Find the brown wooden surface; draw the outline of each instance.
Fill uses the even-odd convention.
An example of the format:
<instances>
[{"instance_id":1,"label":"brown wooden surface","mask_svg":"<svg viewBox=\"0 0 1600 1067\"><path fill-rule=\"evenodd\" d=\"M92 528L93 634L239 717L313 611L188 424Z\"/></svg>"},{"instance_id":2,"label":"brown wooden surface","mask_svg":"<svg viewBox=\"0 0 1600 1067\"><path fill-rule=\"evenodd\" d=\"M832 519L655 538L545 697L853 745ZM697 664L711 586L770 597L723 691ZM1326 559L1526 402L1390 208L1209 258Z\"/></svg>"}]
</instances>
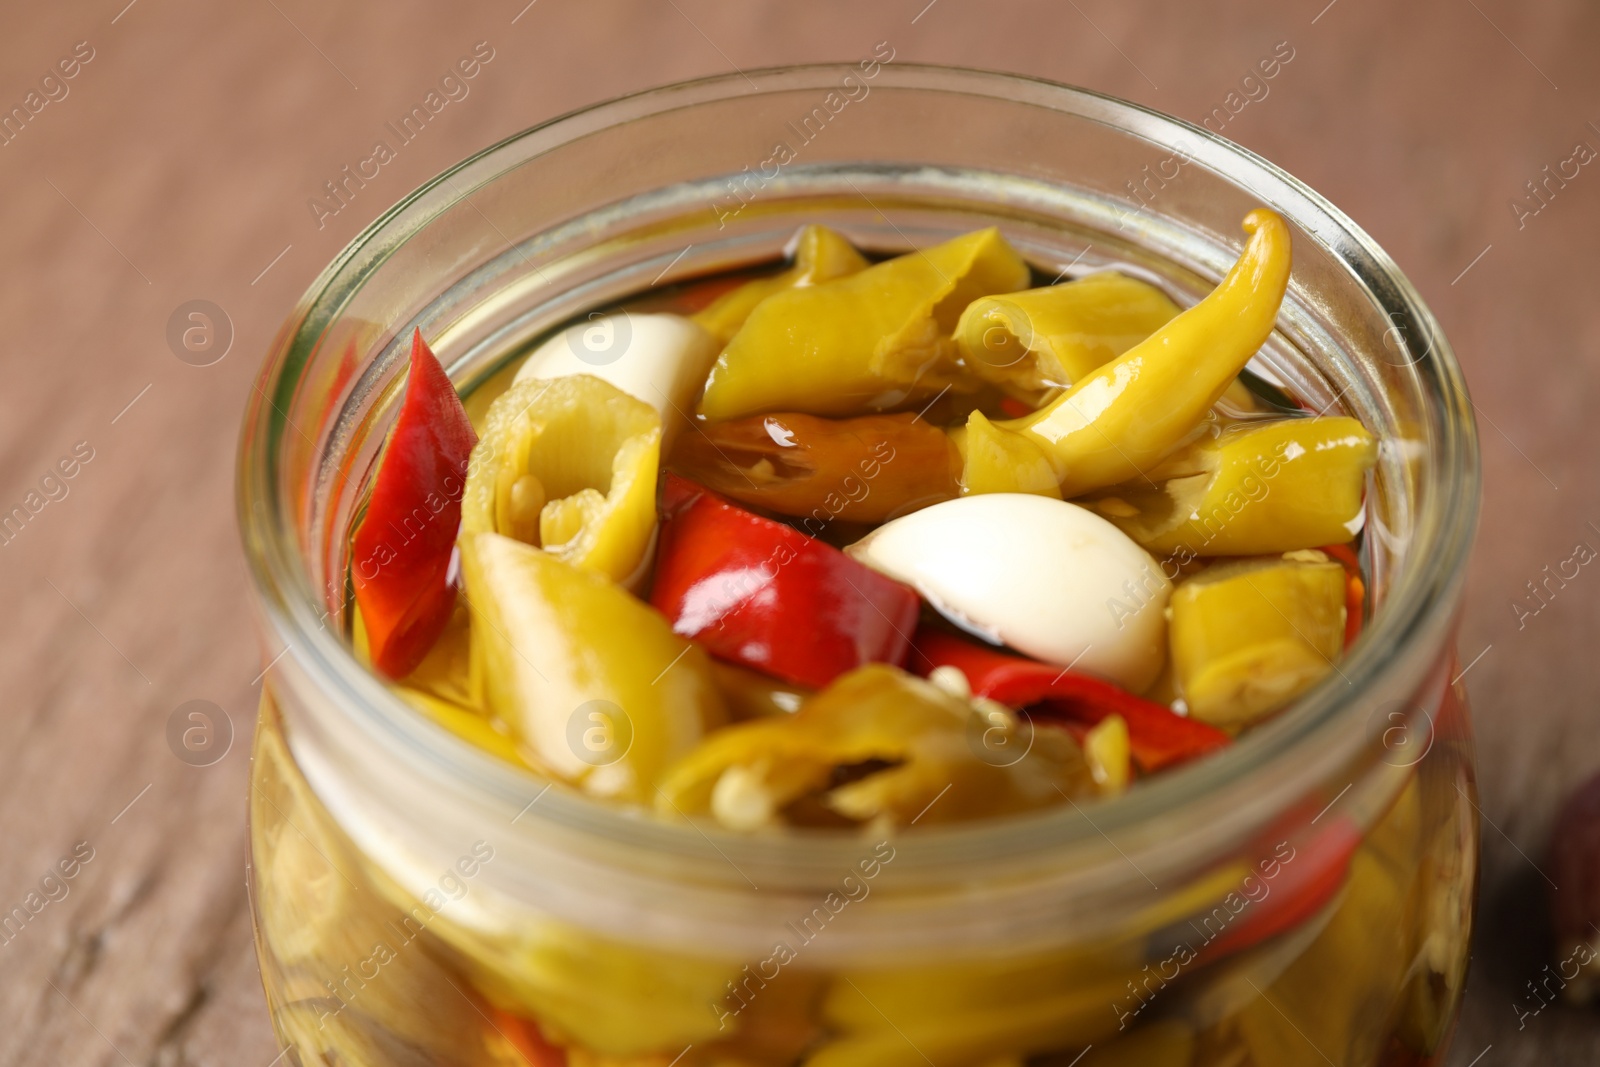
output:
<instances>
[{"instance_id":1,"label":"brown wooden surface","mask_svg":"<svg viewBox=\"0 0 1600 1067\"><path fill-rule=\"evenodd\" d=\"M0 110L8 110L82 40L95 56L0 154L0 316L7 325L0 405L0 512L22 502L47 470L84 440L95 456L0 555L0 600L8 615L0 655L0 913L22 902L48 868L85 840L96 856L0 955L0 1064L268 1065L276 1055L255 967L244 888L246 767L259 664L232 512L233 455L239 418L269 336L321 266L387 204L462 155L537 121L628 90L686 77L786 62L857 58L885 39L902 59L1007 69L1095 87L1198 121L1284 40L1295 57L1223 132L1294 172L1347 211L1393 254L1433 307L1466 367L1481 411L1487 496L1461 644L1479 731L1486 848L1479 947L1453 1064L1579 1064L1600 1060L1600 1017L1555 1006L1517 1026L1516 999L1541 966L1541 855L1557 798L1600 765L1600 656L1593 651L1600 575L1588 569L1521 627L1510 600L1581 541L1600 548L1600 501L1590 487L1600 451L1600 315L1593 296L1600 217L1600 164L1588 165L1520 228L1510 203L1542 169L1568 159L1579 140L1600 148L1600 11L1579 1L1439 0L1403 5L1365 1L988 3L971 0L718 4L710 0L486 0L470 4L282 0L94 0L0 8ZM305 203L453 62L486 39L497 58L346 210L318 230ZM211 768L188 767L169 752L164 730L172 709L192 697L220 703L237 729L233 751ZM237 329L230 355L210 368L180 363L164 340L168 315L192 298L221 304Z\"/></svg>"}]
</instances>

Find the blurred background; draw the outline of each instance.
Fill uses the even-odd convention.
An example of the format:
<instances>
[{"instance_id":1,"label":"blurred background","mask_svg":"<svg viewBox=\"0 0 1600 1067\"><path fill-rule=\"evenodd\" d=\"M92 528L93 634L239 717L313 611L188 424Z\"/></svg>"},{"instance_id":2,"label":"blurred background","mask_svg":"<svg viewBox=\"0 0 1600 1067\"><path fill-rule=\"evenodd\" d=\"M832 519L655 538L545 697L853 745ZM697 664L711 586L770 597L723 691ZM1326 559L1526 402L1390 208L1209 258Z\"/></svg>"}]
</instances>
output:
<instances>
[{"instance_id":1,"label":"blurred background","mask_svg":"<svg viewBox=\"0 0 1600 1067\"><path fill-rule=\"evenodd\" d=\"M470 152L568 110L668 81L786 63L856 59L886 41L898 62L936 62L1019 72L1115 94L1213 128L1281 165L1339 205L1391 253L1434 309L1466 369L1480 415L1487 496L1459 644L1478 729L1485 856L1472 984L1451 1060L1455 1067L1600 1062L1600 1016L1558 1005L1518 1019L1546 957L1544 853L1559 799L1600 766L1600 656L1593 654L1600 574L1581 573L1538 601L1529 589L1583 544L1600 550L1600 503L1591 475L1600 457L1600 310L1593 296L1600 218L1599 8L1573 0L1155 2L920 0L719 4L709 0L489 0L457 5L368 0L99 0L0 7L0 304L6 335L0 402L0 513L24 505L29 521L0 534L0 599L9 616L0 650L0 912L10 910L80 841L93 857L18 936L0 944L0 1064L271 1065L277 1055L255 966L246 893L245 776L263 658L251 630L231 498L237 426L265 348L295 300L344 244L404 193ZM476 79L334 213L324 189L474 48L493 54ZM176 758L167 733L178 708L198 699L216 706L217 749L204 767ZM182 344L194 308L207 313L215 333ZM1271 56L1282 64L1271 81L1240 83Z\"/></svg>"}]
</instances>

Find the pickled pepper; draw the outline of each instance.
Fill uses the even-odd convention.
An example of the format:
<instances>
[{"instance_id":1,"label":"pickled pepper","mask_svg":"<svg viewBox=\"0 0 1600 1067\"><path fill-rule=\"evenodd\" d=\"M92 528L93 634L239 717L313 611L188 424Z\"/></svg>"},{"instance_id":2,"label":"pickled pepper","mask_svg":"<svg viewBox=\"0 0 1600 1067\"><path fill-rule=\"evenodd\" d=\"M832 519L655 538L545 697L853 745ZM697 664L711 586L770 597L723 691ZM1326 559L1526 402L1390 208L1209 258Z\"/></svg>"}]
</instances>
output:
<instances>
[{"instance_id":1,"label":"pickled pepper","mask_svg":"<svg viewBox=\"0 0 1600 1067\"><path fill-rule=\"evenodd\" d=\"M674 634L663 618L604 576L565 562L552 554L495 533L467 535L462 554L466 593L473 618L474 679L481 692L479 703L509 725L522 750L548 772L595 795L642 803L651 802L659 775L727 717L704 651Z\"/></svg>"},{"instance_id":2,"label":"pickled pepper","mask_svg":"<svg viewBox=\"0 0 1600 1067\"><path fill-rule=\"evenodd\" d=\"M404 400L382 460L363 522L356 530L351 547L351 577L374 668L393 679L404 676L421 661L449 621L456 596L447 574L460 520L469 460L476 438L456 390L417 329L414 333Z\"/></svg>"},{"instance_id":3,"label":"pickled pepper","mask_svg":"<svg viewBox=\"0 0 1600 1067\"><path fill-rule=\"evenodd\" d=\"M1180 452L1149 473L1153 479L1168 475L1156 489L1136 478L1097 508L1149 551L1199 556L1272 554L1349 541L1359 529L1366 477L1378 452L1373 437L1357 420L1346 417L1311 417L1235 425Z\"/></svg>"},{"instance_id":4,"label":"pickled pepper","mask_svg":"<svg viewBox=\"0 0 1600 1067\"><path fill-rule=\"evenodd\" d=\"M1168 707L1134 695L1106 681L981 645L965 638L926 628L916 634L913 661L918 668L929 672L948 665L961 671L974 695L990 698L1017 709L1038 705L1077 721L1096 725L1113 714L1121 717L1127 726L1132 757L1146 774L1207 754L1229 744L1228 736L1210 725L1174 714Z\"/></svg>"},{"instance_id":5,"label":"pickled pepper","mask_svg":"<svg viewBox=\"0 0 1600 1067\"><path fill-rule=\"evenodd\" d=\"M955 334L967 367L980 377L1000 385L1009 394L1034 404L1051 390L1068 388L1150 336L1179 313L1179 308L1158 288L1123 274L1106 271L1061 284L973 301L962 315Z\"/></svg>"},{"instance_id":6,"label":"pickled pepper","mask_svg":"<svg viewBox=\"0 0 1600 1067\"><path fill-rule=\"evenodd\" d=\"M819 687L866 662L903 662L920 605L914 590L867 568L838 550L783 524L755 515L676 475L668 475L663 498L664 521L650 601L680 635L694 640L718 656L798 685Z\"/></svg>"},{"instance_id":7,"label":"pickled pepper","mask_svg":"<svg viewBox=\"0 0 1600 1067\"><path fill-rule=\"evenodd\" d=\"M661 421L653 407L592 376L579 375L548 380L532 379L516 383L491 405L482 441L474 451L463 502L462 538L490 530L545 549L563 559L625 583L640 571L656 522L654 499L661 434Z\"/></svg>"},{"instance_id":8,"label":"pickled pepper","mask_svg":"<svg viewBox=\"0 0 1600 1067\"><path fill-rule=\"evenodd\" d=\"M747 282L720 296L711 304L691 317L725 344L735 335L757 305L770 296L782 291L809 286L854 274L869 267L869 263L842 235L824 225L808 224L795 236L794 264L776 275Z\"/></svg>"},{"instance_id":9,"label":"pickled pepper","mask_svg":"<svg viewBox=\"0 0 1600 1067\"><path fill-rule=\"evenodd\" d=\"M899 256L842 278L772 294L757 305L713 365L699 411L707 420L722 421L773 411L796 411L831 417L891 410L965 381L951 334L965 305L977 297L1022 289L1030 275L1026 264L994 228L963 235L926 250Z\"/></svg>"},{"instance_id":10,"label":"pickled pepper","mask_svg":"<svg viewBox=\"0 0 1600 1067\"><path fill-rule=\"evenodd\" d=\"M966 460L962 483L968 493L1020 491L1017 474L1006 464L1021 460L1032 470L1041 456L1052 467L1060 496L1067 498L1143 475L1192 432L1272 332L1289 277L1291 247L1288 226L1275 212L1257 208L1243 220L1249 239L1237 262L1213 292L1113 361L1083 379L1044 408L1023 418L993 423L981 418L969 422L963 444Z\"/></svg>"},{"instance_id":11,"label":"pickled pepper","mask_svg":"<svg viewBox=\"0 0 1600 1067\"><path fill-rule=\"evenodd\" d=\"M960 455L945 433L911 413L868 416L836 420L796 413L782 413L713 424L680 439L669 459L669 468L725 496L787 515L806 518L824 525L836 519L855 522L882 522L921 507L959 496Z\"/></svg>"},{"instance_id":12,"label":"pickled pepper","mask_svg":"<svg viewBox=\"0 0 1600 1067\"><path fill-rule=\"evenodd\" d=\"M815 794L826 808L860 823L881 817L903 826L920 815L919 826L1026 810L1059 803L1063 796L1092 795L1094 789L1083 754L1063 730L1039 726L1031 739L1019 734L1012 740L1020 755L984 759L986 732L1024 729L1016 723L1000 724L983 719L971 705L894 667L873 663L847 674L811 698L792 716L735 724L712 735L667 775L658 812L713 815L732 829L750 830L773 824L789 805ZM835 771L874 767L869 773L837 779Z\"/></svg>"},{"instance_id":13,"label":"pickled pepper","mask_svg":"<svg viewBox=\"0 0 1600 1067\"><path fill-rule=\"evenodd\" d=\"M1193 718L1222 727L1240 727L1283 705L1328 674L1342 652L1345 623L1345 573L1338 563L1285 559L1273 561L1242 561L1217 565L1178 587L1170 600L1172 659L1181 693Z\"/></svg>"}]
</instances>

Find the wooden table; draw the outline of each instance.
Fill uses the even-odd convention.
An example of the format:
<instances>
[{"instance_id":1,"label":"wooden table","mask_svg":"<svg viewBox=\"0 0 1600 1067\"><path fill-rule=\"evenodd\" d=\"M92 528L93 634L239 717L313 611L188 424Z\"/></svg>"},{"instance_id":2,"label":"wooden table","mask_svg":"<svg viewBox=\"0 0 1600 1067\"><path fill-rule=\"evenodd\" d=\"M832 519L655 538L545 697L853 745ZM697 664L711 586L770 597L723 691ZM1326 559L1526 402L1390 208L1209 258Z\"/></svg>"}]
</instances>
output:
<instances>
[{"instance_id":1,"label":"wooden table","mask_svg":"<svg viewBox=\"0 0 1600 1067\"><path fill-rule=\"evenodd\" d=\"M1542 569L1599 540L1600 507L1588 480L1600 456L1600 314L1592 293L1600 222L1600 168L1589 165L1533 202L1524 186L1600 139L1599 10L1577 1L1431 0L1402 7L1368 0L1241 0L1220 4L938 0L719 5L706 0L491 0L471 5L283 0L97 0L91 3L11 5L0 14L0 106L38 108L0 152L0 317L12 324L0 403L0 512L41 491L42 510L0 548L0 599L10 614L0 658L7 699L0 727L0 912L14 907L81 841L94 856L0 953L0 1064L208 1064L266 1067L278 1053L262 1004L243 883L248 740L260 677L231 505L236 431L261 354L291 303L340 247L390 202L462 155L548 116L647 85L739 68L859 56L889 40L898 58L1013 70L1109 91L1197 121L1222 104L1253 65L1286 42L1294 57L1223 131L1309 182L1351 214L1395 256L1437 312L1468 371L1481 412L1487 499L1461 639L1480 740L1485 852L1481 928L1469 998L1452 1064L1592 1063L1600 1053L1600 1024L1592 1014L1553 1006L1518 1029L1514 1001L1542 964L1540 859L1557 799L1600 765L1595 575L1584 573L1531 618L1510 606ZM347 208L318 225L306 202L453 62L485 40L497 60ZM175 760L165 737L175 707L196 698L224 707L236 732L231 752L208 768ZM235 331L227 358L202 368L175 359L165 335L174 309L199 298L223 307ZM73 478L39 484L78 448Z\"/></svg>"}]
</instances>

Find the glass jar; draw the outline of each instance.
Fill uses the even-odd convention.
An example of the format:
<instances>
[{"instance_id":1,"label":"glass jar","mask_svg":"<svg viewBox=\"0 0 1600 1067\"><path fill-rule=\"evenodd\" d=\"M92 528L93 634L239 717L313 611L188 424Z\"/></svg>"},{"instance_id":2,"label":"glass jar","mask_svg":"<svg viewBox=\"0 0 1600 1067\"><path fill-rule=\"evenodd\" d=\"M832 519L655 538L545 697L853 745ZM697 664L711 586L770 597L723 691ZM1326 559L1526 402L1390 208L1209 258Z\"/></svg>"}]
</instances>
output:
<instances>
[{"instance_id":1,"label":"glass jar","mask_svg":"<svg viewBox=\"0 0 1600 1067\"><path fill-rule=\"evenodd\" d=\"M1026 78L899 64L884 44L858 64L768 70L677 85L592 107L527 131L461 163L404 200L353 242L314 284L276 339L243 430L238 503L269 667L257 732L251 800L252 892L261 969L277 1034L303 1064L866 1065L1354 1065L1442 1063L1463 985L1478 859L1470 744L1453 652L1454 627L1479 494L1471 405L1449 347L1413 288L1372 240L1318 195L1267 162L1201 129L1118 100ZM1116 265L1193 301L1238 255L1241 217L1264 202L1292 223L1296 258L1277 333L1253 364L1317 406L1356 415L1384 440L1370 489L1366 539L1373 618L1340 667L1292 708L1218 755L1091 806L879 837L816 829L747 837L604 806L496 760L410 710L350 655L347 639L347 538L398 400L411 330L419 325L468 397L538 336L579 312L666 282L773 259L800 222L825 221L873 252L899 252L992 224L1047 275Z\"/></svg>"}]
</instances>

